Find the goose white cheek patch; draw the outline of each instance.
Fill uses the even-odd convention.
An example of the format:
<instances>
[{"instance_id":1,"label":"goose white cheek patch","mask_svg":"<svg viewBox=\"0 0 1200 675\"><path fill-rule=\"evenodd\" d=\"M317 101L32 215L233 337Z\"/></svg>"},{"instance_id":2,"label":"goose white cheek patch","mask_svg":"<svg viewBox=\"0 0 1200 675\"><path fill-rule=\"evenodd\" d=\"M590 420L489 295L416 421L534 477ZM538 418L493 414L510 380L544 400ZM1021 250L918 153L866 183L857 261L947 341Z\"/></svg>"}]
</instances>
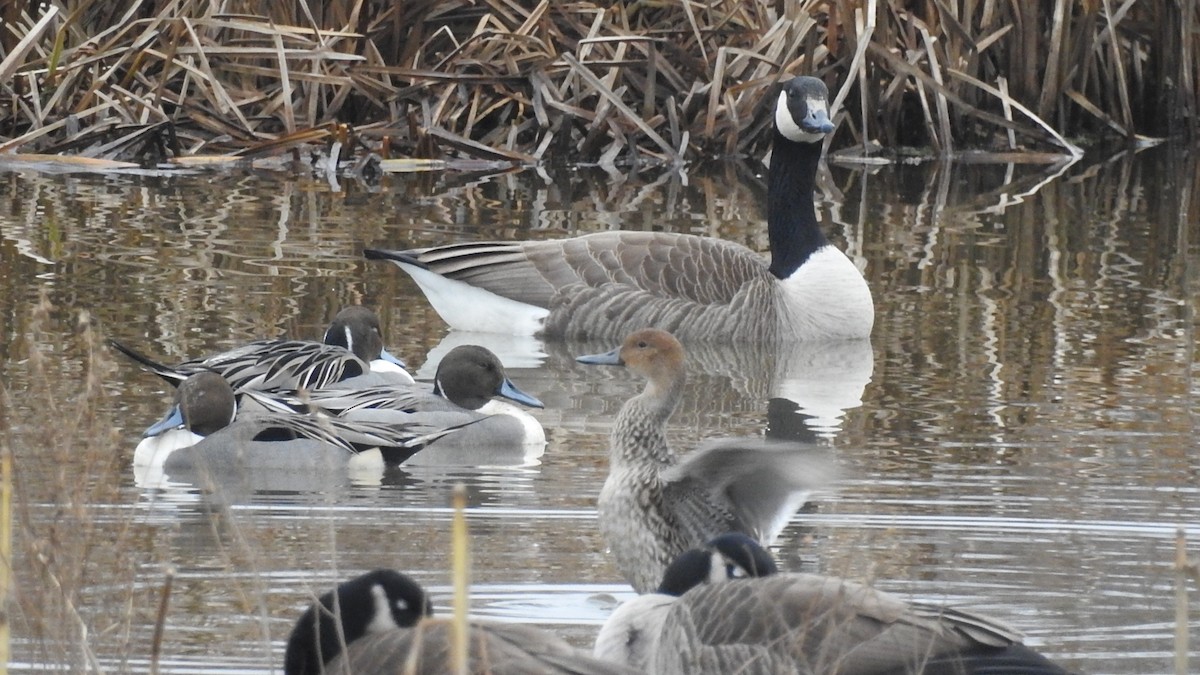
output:
<instances>
[{"instance_id":1,"label":"goose white cheek patch","mask_svg":"<svg viewBox=\"0 0 1200 675\"><path fill-rule=\"evenodd\" d=\"M374 607L373 617L367 628L367 633L376 633L399 628L393 617L386 592L381 585L376 584L370 588Z\"/></svg>"},{"instance_id":2,"label":"goose white cheek patch","mask_svg":"<svg viewBox=\"0 0 1200 675\"><path fill-rule=\"evenodd\" d=\"M781 92L776 108L775 120L777 128L784 137L792 141L810 143L818 141L824 136L820 133L812 133L804 131L793 118L787 104L787 96L786 92ZM808 109L823 108L826 104L825 99L811 98L806 101Z\"/></svg>"}]
</instances>

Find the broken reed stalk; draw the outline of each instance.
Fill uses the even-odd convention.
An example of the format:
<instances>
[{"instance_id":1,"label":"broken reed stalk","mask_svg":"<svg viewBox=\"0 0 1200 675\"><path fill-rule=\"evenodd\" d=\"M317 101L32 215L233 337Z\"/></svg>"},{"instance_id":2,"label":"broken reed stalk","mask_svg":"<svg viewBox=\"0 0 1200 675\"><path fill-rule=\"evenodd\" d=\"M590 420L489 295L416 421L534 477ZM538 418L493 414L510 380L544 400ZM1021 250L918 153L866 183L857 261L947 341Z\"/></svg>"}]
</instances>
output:
<instances>
[{"instance_id":1,"label":"broken reed stalk","mask_svg":"<svg viewBox=\"0 0 1200 675\"><path fill-rule=\"evenodd\" d=\"M1188 584L1189 578L1200 587L1200 564L1188 558L1186 532L1182 526L1177 528L1175 566L1176 575L1175 586L1175 611L1174 662L1176 675L1187 675L1189 656L1189 605Z\"/></svg>"},{"instance_id":2,"label":"broken reed stalk","mask_svg":"<svg viewBox=\"0 0 1200 675\"><path fill-rule=\"evenodd\" d=\"M174 574L174 568L167 568L155 622L150 655L150 675L156 675L159 671L159 664L167 614L169 605L169 601L173 586Z\"/></svg>"},{"instance_id":3,"label":"broken reed stalk","mask_svg":"<svg viewBox=\"0 0 1200 675\"><path fill-rule=\"evenodd\" d=\"M453 604L451 660L452 669L455 675L467 675L469 662L468 647L469 636L468 613L469 608L470 560L468 532L465 512L467 500L466 486L459 483L454 486L452 497L453 509L452 532L452 560L454 597Z\"/></svg>"},{"instance_id":4,"label":"broken reed stalk","mask_svg":"<svg viewBox=\"0 0 1200 675\"><path fill-rule=\"evenodd\" d=\"M10 649L9 592L12 585L12 500L13 484L12 475L13 465L11 449L3 437L0 437L0 675L7 672L7 665L10 659ZM0 415L0 427L5 427L5 420ZM0 391L0 396L6 396L6 392Z\"/></svg>"}]
</instances>

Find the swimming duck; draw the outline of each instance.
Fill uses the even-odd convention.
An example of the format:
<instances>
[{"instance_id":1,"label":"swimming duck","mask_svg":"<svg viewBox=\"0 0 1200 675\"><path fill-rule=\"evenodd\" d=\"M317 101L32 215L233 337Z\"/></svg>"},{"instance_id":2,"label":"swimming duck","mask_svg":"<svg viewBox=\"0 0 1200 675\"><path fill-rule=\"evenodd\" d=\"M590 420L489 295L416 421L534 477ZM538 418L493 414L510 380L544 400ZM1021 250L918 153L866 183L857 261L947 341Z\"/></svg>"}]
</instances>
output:
<instances>
[{"instance_id":1,"label":"swimming duck","mask_svg":"<svg viewBox=\"0 0 1200 675\"><path fill-rule=\"evenodd\" d=\"M375 413L371 411L401 411L410 415L407 419L437 428L473 423L439 439L407 460L406 465L469 465L528 463L542 454L546 443L545 430L535 417L506 401L542 409L541 401L519 389L507 376L499 359L488 349L475 345L459 345L446 354L438 364L432 392L422 391L415 386L383 385L361 388L341 382L309 392L304 397L287 397L288 408L298 411L316 409L340 416L355 412L358 419L389 418L390 412Z\"/></svg>"},{"instance_id":2,"label":"swimming duck","mask_svg":"<svg viewBox=\"0 0 1200 675\"><path fill-rule=\"evenodd\" d=\"M835 128L829 120L827 86L817 78L802 76L785 81L775 103L773 147L768 182L767 218L771 255L769 260L744 246L716 238L677 233L616 231L545 241L459 243L413 250L366 249L365 258L393 261L416 281L442 319L457 330L541 335L547 338L619 340L630 331L650 326L666 329L687 342L757 342L864 338L870 335L874 318L872 297L862 275L849 258L826 239L817 222L813 193L824 136Z\"/></svg>"},{"instance_id":3,"label":"swimming duck","mask_svg":"<svg viewBox=\"0 0 1200 675\"><path fill-rule=\"evenodd\" d=\"M377 570L344 582L318 599L297 621L286 645L284 675L309 675L350 672L360 675L410 673L414 675L450 673L451 669L451 622L433 618L431 602L422 588L407 576L392 570ZM469 673L514 674L564 674L627 675L638 671L597 660L550 634L526 625L473 621L469 625Z\"/></svg>"},{"instance_id":4,"label":"swimming duck","mask_svg":"<svg viewBox=\"0 0 1200 675\"><path fill-rule=\"evenodd\" d=\"M793 513L806 501L809 491L832 480L833 472L824 450L814 446L755 438L737 438L707 441L680 461L666 440L666 426L680 399L686 379L683 347L671 334L656 328L633 332L619 348L607 353L577 357L581 364L624 365L648 380L644 390L623 404L611 432L608 476L600 492L597 506L600 529L619 568L637 592L646 594L657 586L667 565L678 555L728 531L740 531L769 543L785 526Z\"/></svg>"},{"instance_id":5,"label":"swimming duck","mask_svg":"<svg viewBox=\"0 0 1200 675\"><path fill-rule=\"evenodd\" d=\"M234 389L310 389L353 378L358 386L390 382L411 384L415 380L405 371L403 361L386 352L377 315L368 308L356 305L344 308L335 317L326 331L322 342L274 339L255 341L229 351L171 366L160 363L115 340L109 340L113 347L175 386L197 371L210 371L223 375Z\"/></svg>"},{"instance_id":6,"label":"swimming duck","mask_svg":"<svg viewBox=\"0 0 1200 675\"><path fill-rule=\"evenodd\" d=\"M414 421L402 422L270 412L239 412L238 396L270 397L250 389L237 394L223 376L202 370L186 378L176 390L173 404L164 418L147 429L134 454L135 471L161 471L168 473L202 468L211 472L236 471L243 467L317 471L334 467L348 467L353 470L402 462L424 446L464 425L436 427Z\"/></svg>"},{"instance_id":7,"label":"swimming duck","mask_svg":"<svg viewBox=\"0 0 1200 675\"><path fill-rule=\"evenodd\" d=\"M1069 672L1021 643L1020 633L995 619L951 607L917 603L840 578L811 574L778 574L772 558L753 539L740 534L727 534L684 554L668 568L658 592L633 599L613 612L598 636L593 655L652 673L836 673L843 675L1065 675Z\"/></svg>"}]
</instances>

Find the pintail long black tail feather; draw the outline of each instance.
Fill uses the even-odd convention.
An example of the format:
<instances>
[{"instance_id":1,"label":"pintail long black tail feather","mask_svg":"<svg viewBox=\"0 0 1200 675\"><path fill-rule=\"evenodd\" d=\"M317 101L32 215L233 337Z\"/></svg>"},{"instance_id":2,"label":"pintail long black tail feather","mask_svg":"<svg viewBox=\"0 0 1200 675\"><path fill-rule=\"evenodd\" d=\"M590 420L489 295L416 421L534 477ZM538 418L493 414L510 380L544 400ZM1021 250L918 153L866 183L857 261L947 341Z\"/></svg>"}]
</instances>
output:
<instances>
[{"instance_id":1,"label":"pintail long black tail feather","mask_svg":"<svg viewBox=\"0 0 1200 675\"><path fill-rule=\"evenodd\" d=\"M364 258L370 260L382 260L402 262L423 269L429 269L428 265L420 261L418 256L408 251L398 251L369 248L363 251Z\"/></svg>"},{"instance_id":2,"label":"pintail long black tail feather","mask_svg":"<svg viewBox=\"0 0 1200 675\"><path fill-rule=\"evenodd\" d=\"M170 367L114 339L110 339L109 343L111 347L145 368L157 375L172 385L177 387L186 378L187 374L181 373Z\"/></svg>"}]
</instances>

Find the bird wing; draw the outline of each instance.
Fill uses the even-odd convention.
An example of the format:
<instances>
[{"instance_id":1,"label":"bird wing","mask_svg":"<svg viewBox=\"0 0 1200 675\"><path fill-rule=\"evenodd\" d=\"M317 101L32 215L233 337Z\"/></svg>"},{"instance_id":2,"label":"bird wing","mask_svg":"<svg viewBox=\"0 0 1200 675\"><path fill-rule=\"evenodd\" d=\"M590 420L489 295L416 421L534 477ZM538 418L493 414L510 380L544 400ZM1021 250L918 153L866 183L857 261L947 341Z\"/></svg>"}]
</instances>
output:
<instances>
[{"instance_id":1,"label":"bird wing","mask_svg":"<svg viewBox=\"0 0 1200 675\"><path fill-rule=\"evenodd\" d=\"M673 501L683 504L699 502L719 506L726 515L727 530L738 530L769 544L813 490L827 486L835 479L837 472L828 450L819 446L752 437L720 439L706 442L661 474L665 492ZM720 532L709 533L700 543Z\"/></svg>"},{"instance_id":2,"label":"bird wing","mask_svg":"<svg viewBox=\"0 0 1200 675\"><path fill-rule=\"evenodd\" d=\"M369 366L348 350L339 346L307 341L275 339L254 341L228 351L205 358L188 360L174 366L163 364L115 340L109 342L114 348L177 387L189 375L204 371L213 371L223 376L235 391L246 389L315 389L351 377L363 375L369 371Z\"/></svg>"},{"instance_id":3,"label":"bird wing","mask_svg":"<svg viewBox=\"0 0 1200 675\"><path fill-rule=\"evenodd\" d=\"M704 667L718 673L753 662L755 672L765 672L757 664L804 673L850 672L854 673L920 672L921 665L934 660L946 660L964 649L1001 649L1019 642L1019 634L999 622L959 610L907 603L897 597L851 581L818 575L792 574L697 587L678 600L665 620L656 657L660 667Z\"/></svg>"},{"instance_id":4,"label":"bird wing","mask_svg":"<svg viewBox=\"0 0 1200 675\"><path fill-rule=\"evenodd\" d=\"M732 303L738 288L750 280L769 276L766 259L744 246L714 238L677 233L612 231L565 239L544 241L467 243L406 251L410 258L438 274L467 283L520 302L552 309L559 295L570 288L571 294L613 286L702 305Z\"/></svg>"}]
</instances>

